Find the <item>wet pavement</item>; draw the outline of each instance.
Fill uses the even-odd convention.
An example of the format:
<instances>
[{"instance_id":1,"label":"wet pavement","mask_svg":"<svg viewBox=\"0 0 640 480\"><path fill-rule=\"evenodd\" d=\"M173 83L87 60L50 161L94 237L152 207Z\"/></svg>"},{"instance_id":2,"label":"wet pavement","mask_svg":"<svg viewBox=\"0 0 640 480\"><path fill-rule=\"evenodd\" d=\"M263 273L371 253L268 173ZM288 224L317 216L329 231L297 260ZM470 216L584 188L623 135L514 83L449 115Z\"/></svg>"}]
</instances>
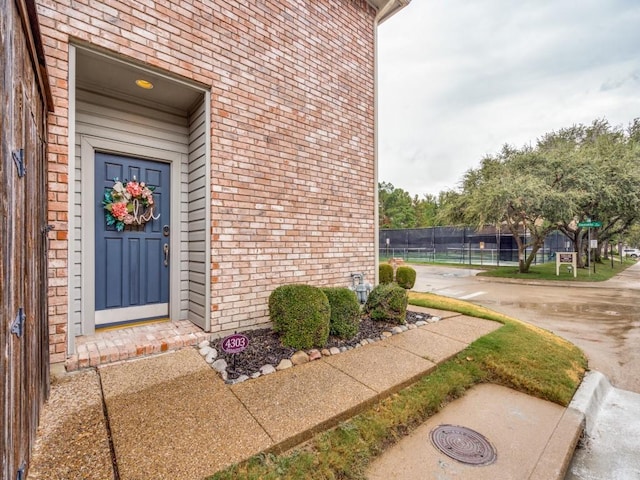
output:
<instances>
[{"instance_id":1,"label":"wet pavement","mask_svg":"<svg viewBox=\"0 0 640 480\"><path fill-rule=\"evenodd\" d=\"M549 284L549 282L511 283L495 279L475 277L477 270L415 265L418 275L414 290L429 292L466 300L515 317L551 331L579 346L588 357L590 368L604 373L615 387L640 393L640 300L640 262L609 281L591 284L564 282Z\"/></svg>"}]
</instances>

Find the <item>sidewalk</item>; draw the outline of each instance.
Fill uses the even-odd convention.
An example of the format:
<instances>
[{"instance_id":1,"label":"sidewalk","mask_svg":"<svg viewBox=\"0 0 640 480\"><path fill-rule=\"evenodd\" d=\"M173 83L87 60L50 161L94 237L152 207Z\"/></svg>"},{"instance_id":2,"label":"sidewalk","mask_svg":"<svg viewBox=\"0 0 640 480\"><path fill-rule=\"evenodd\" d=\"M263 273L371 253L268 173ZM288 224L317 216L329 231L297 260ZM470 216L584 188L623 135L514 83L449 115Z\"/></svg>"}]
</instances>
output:
<instances>
[{"instance_id":1,"label":"sidewalk","mask_svg":"<svg viewBox=\"0 0 640 480\"><path fill-rule=\"evenodd\" d=\"M439 322L420 327L369 345L235 385L226 385L193 348L67 375L52 386L51 396L44 409L29 477L33 479L113 479L114 475L110 441L113 447L119 478L123 480L162 479L200 479L260 452L281 452L350 417L417 380L482 336L500 327L498 323L446 312L423 309L442 318ZM471 467L475 473L491 467L493 474L485 478L561 479L582 428L582 414L498 386L477 399L474 389L462 399L464 416L448 415L445 421L478 429L498 449L496 463L486 467ZM517 439L526 445L527 457L533 459L527 467L503 445L514 445ZM432 464L420 464L421 476L445 462L456 465L455 461L441 454ZM506 401L514 415L489 414L486 407ZM516 417L527 416L536 428L525 430L512 423ZM456 410L455 402L439 414L445 416ZM407 477L371 477L376 478L411 478Z\"/></svg>"},{"instance_id":2,"label":"sidewalk","mask_svg":"<svg viewBox=\"0 0 640 480\"><path fill-rule=\"evenodd\" d=\"M472 388L463 396L429 419L414 432L386 451L369 467L367 480L422 480L426 478L482 480L516 480L520 479L541 480L561 480L581 431L582 417L576 412L498 385L482 384ZM430 438L430 433L440 425L463 426L481 434L487 439L495 451L496 459L494 463L482 466L463 463L453 460L436 448ZM465 437L455 437L448 445L454 448L465 449L477 454Z\"/></svg>"}]
</instances>

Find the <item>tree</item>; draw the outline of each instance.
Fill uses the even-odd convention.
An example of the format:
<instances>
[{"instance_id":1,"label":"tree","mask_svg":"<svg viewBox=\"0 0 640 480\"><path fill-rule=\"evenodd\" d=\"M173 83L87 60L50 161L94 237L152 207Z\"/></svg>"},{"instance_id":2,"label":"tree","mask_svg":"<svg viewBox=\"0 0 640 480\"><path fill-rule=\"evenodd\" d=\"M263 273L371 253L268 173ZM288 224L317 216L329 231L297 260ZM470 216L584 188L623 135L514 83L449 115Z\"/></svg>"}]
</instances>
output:
<instances>
[{"instance_id":1,"label":"tree","mask_svg":"<svg viewBox=\"0 0 640 480\"><path fill-rule=\"evenodd\" d=\"M437 197L433 195L425 194L420 198L417 194L412 198L409 193L399 188L395 188L391 183L383 182L379 184L378 196L379 194L379 227L384 229L387 228L421 228L437 225L437 218L439 207L439 202Z\"/></svg>"},{"instance_id":2,"label":"tree","mask_svg":"<svg viewBox=\"0 0 640 480\"><path fill-rule=\"evenodd\" d=\"M422 199L417 196L419 195L415 195L413 201L413 206L416 217L416 223L415 227L418 228L428 227L437 225L437 218L439 206L437 198L433 195L425 194Z\"/></svg>"},{"instance_id":3,"label":"tree","mask_svg":"<svg viewBox=\"0 0 640 480\"><path fill-rule=\"evenodd\" d=\"M638 248L640 245L640 224L633 224L628 230L624 236L624 239L620 241L622 241L624 245L634 248Z\"/></svg>"},{"instance_id":4,"label":"tree","mask_svg":"<svg viewBox=\"0 0 640 480\"><path fill-rule=\"evenodd\" d=\"M559 220L571 214L574 204L574 195L570 192L560 190L558 181L546 175L539 175L538 167L543 159L538 152L528 146L518 150L506 144L498 155L485 157L478 168L467 171L464 176L460 194L448 196L450 202L444 210L452 215L451 220L462 220L465 224L480 227L488 224L503 225L510 231L517 245L519 271L526 274L539 249L543 247L546 236L557 227Z\"/></svg>"},{"instance_id":5,"label":"tree","mask_svg":"<svg viewBox=\"0 0 640 480\"><path fill-rule=\"evenodd\" d=\"M416 216L411 197L409 193L401 189L395 187L390 183L383 182L379 184L379 188L378 192L379 198L379 222L380 228L411 228L415 227L416 221Z\"/></svg>"},{"instance_id":6,"label":"tree","mask_svg":"<svg viewBox=\"0 0 640 480\"><path fill-rule=\"evenodd\" d=\"M588 127L582 126L574 127L547 135L540 143L541 148L549 150L551 146L557 150L559 144L564 144L564 150L571 149L573 157L564 166L566 187L583 192L577 202L577 208L572 217L564 220L558 228L574 242L575 249L579 254L579 266L583 266L582 255L586 256L588 246L584 241L588 230L579 227L578 223L590 219L602 222L602 227L592 229L591 236L599 241L599 247L593 255L596 261L600 261L603 249L611 241L628 230L638 219L638 213L640 206L640 177L637 173L639 155L640 135L634 135L633 128L640 127L636 121L626 132L619 128L613 128L604 120L596 120Z\"/></svg>"},{"instance_id":7,"label":"tree","mask_svg":"<svg viewBox=\"0 0 640 480\"><path fill-rule=\"evenodd\" d=\"M593 257L599 262L605 247L621 238L636 238L631 235L640 217L640 119L634 119L627 128L613 127L604 119L598 119L587 126L580 124L545 134L532 146L517 148L506 144L499 153L483 157L478 168L468 170L464 175L459 189L440 192L437 199L431 195L421 199L385 183L380 188L381 228L411 228L440 224L467 225L479 227L489 224L509 228L518 247L520 272L527 272L538 250L543 247L545 238L551 231L558 229L571 240L578 255L578 265L583 267L588 247L585 241L588 231L578 224L589 219L603 223L601 228L591 228L591 237L598 240L599 246Z\"/></svg>"}]
</instances>

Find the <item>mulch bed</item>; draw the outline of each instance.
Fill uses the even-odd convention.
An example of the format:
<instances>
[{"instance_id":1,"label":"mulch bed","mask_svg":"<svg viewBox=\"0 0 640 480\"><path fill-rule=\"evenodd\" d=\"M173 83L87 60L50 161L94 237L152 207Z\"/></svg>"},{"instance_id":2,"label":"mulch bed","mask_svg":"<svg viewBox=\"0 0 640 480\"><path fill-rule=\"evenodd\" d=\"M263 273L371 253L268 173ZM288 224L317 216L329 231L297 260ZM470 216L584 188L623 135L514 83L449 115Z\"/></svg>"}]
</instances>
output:
<instances>
[{"instance_id":1,"label":"mulch bed","mask_svg":"<svg viewBox=\"0 0 640 480\"><path fill-rule=\"evenodd\" d=\"M211 345L218 351L218 357L226 360L228 365L227 370L228 378L232 380L242 375L249 376L268 363L276 367L281 360L290 358L297 349L283 346L280 341L279 337L270 327L242 332L249 340L249 345L243 352L236 354L229 354L223 351L221 347L222 339L214 340ZM380 321L374 321L365 316L361 320L359 332L355 337L346 340L331 336L329 338L327 344L324 348L339 347L353 347L364 339L379 338L382 332L390 330L398 324ZM408 311L406 318L407 325L428 318L429 314L418 314Z\"/></svg>"}]
</instances>

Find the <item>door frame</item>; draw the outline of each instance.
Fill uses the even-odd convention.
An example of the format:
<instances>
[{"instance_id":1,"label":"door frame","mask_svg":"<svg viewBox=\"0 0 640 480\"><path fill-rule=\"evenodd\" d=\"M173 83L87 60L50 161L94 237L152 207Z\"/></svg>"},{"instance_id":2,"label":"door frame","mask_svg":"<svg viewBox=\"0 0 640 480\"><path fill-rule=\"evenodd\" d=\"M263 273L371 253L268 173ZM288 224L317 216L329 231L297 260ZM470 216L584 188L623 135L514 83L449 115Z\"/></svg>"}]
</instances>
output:
<instances>
[{"instance_id":1,"label":"door frame","mask_svg":"<svg viewBox=\"0 0 640 480\"><path fill-rule=\"evenodd\" d=\"M169 267L171 231L171 182L171 164L167 162L151 161L145 158L115 155L96 150L94 163L96 167L94 182L97 200L94 204L96 219L95 225L96 257L94 262L96 279L96 308L95 317L96 329L109 326L134 322L144 319L169 319L169 291L170 271ZM106 212L103 207L104 200L100 202L100 193L113 186L115 174L123 183L126 179L135 180L135 170L139 181L154 185L155 211L161 213L140 227L136 227L118 232L115 226L108 227L105 222ZM119 263L117 259L107 261L107 247L117 243L121 249L122 261L126 258L132 264L139 262L140 271L137 282L131 281L127 264L122 265L117 276L122 283L115 297L110 297L111 286L107 281L109 269L108 264ZM108 307L109 297L114 302L118 297L118 306ZM163 265L163 247L167 246L166 264ZM101 309L97 309L97 302L102 296ZM150 258L148 248L155 250L155 254ZM112 164L113 168L110 174L106 166ZM163 229L165 224L169 230L164 234ZM125 284L130 289L127 294ZM148 294L153 296L149 302ZM132 255L132 249L138 252ZM157 175L157 179L150 175ZM156 198L158 192L162 193Z\"/></svg>"},{"instance_id":2,"label":"door frame","mask_svg":"<svg viewBox=\"0 0 640 480\"><path fill-rule=\"evenodd\" d=\"M171 176L170 192L171 196L170 217L170 226L171 230L169 267L170 271L169 288L169 319L177 320L180 316L180 204L182 196L180 180L182 163L186 160L186 154L174 152L147 146L82 135L80 141L81 145L82 183L84 187L82 191L82 229L81 250L82 272L82 325L85 336L95 334L95 221L101 221L95 218L95 202L100 201L93 187L95 172L95 153L100 152L146 159L170 164Z\"/></svg>"}]
</instances>

